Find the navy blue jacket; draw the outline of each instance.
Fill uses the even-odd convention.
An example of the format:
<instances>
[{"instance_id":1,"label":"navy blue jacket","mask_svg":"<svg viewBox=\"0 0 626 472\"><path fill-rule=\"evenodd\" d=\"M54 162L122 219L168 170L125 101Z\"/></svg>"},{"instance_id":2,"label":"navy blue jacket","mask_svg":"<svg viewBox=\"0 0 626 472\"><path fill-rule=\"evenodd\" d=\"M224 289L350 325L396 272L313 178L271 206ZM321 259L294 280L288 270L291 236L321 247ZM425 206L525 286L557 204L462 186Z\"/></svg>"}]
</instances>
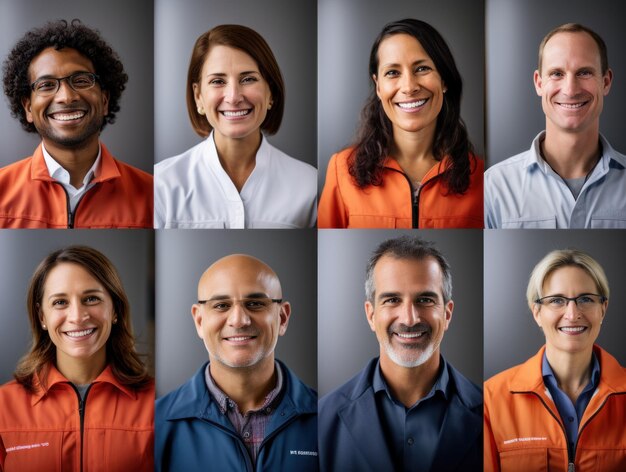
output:
<instances>
[{"instance_id":1,"label":"navy blue jacket","mask_svg":"<svg viewBox=\"0 0 626 472\"><path fill-rule=\"evenodd\" d=\"M266 436L260 448L255 468L252 463L244 444L226 415L221 413L218 405L208 391L205 381L206 364L187 382L174 391L156 401L155 414L155 471L192 472L203 471L295 471L302 472L319 470L317 451L317 393L302 383L284 364L280 363L284 373L285 392L266 429Z\"/></svg>"},{"instance_id":2,"label":"navy blue jacket","mask_svg":"<svg viewBox=\"0 0 626 472\"><path fill-rule=\"evenodd\" d=\"M378 358L374 358L359 374L342 386L320 399L319 406L319 436L320 470L325 471L370 471L377 472L394 470L394 462L386 445L382 423L377 410L372 382ZM431 468L433 472L462 471L467 472L482 471L482 455L483 401L482 390L468 380L447 363L450 380L454 386L442 427L440 438Z\"/></svg>"}]
</instances>

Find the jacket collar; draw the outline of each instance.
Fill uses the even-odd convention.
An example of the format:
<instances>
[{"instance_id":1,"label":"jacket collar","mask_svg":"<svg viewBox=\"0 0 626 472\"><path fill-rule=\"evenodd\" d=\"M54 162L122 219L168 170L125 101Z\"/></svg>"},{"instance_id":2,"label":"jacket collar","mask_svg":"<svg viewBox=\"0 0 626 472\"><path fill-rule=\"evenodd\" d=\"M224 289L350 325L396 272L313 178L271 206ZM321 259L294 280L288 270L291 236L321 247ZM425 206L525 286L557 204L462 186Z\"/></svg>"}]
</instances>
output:
<instances>
[{"instance_id":1,"label":"jacket collar","mask_svg":"<svg viewBox=\"0 0 626 472\"><path fill-rule=\"evenodd\" d=\"M32 397L31 406L35 405L56 389L65 385L69 385L71 382L63 376L53 364L49 364L46 380L46 388L38 387ZM137 393L129 387L122 384L114 375L109 364L105 368L100 374L92 383L108 383L122 392L132 399L137 398ZM36 376L35 384L40 386L38 376Z\"/></svg>"},{"instance_id":2,"label":"jacket collar","mask_svg":"<svg viewBox=\"0 0 626 472\"><path fill-rule=\"evenodd\" d=\"M471 448L475 447L482 433L482 392L448 363L446 362L450 378L452 395L445 416L436 453L431 466L431 470L455 470L461 460ZM355 440L354 445L359 451L373 470L393 470L394 464L388 449L379 447L386 442L374 396L372 381L379 358L373 358L358 377L354 387L349 395L350 401L337 412L341 420ZM452 455L449 451L456 451Z\"/></svg>"},{"instance_id":3,"label":"jacket collar","mask_svg":"<svg viewBox=\"0 0 626 472\"><path fill-rule=\"evenodd\" d=\"M221 416L219 406L209 393L204 377L208 361L195 373L193 377L184 384L175 392L175 396L169 404L169 408L165 413L165 420L176 420L192 418L197 418L221 422ZM284 373L285 390L283 398L276 412L285 413L286 417L288 413L305 414L317 414L317 397L315 393L301 382L281 361L277 360ZM274 416L282 416L278 414Z\"/></svg>"},{"instance_id":4,"label":"jacket collar","mask_svg":"<svg viewBox=\"0 0 626 472\"><path fill-rule=\"evenodd\" d=\"M448 166L449 156L445 156L444 158L435 165L426 173L422 179L421 183L423 184L432 179L444 173ZM398 163L395 159L389 156L385 160L383 163L384 168L396 171L406 175Z\"/></svg>"},{"instance_id":5,"label":"jacket collar","mask_svg":"<svg viewBox=\"0 0 626 472\"><path fill-rule=\"evenodd\" d=\"M97 183L121 177L119 169L115 160L103 143L101 143L101 164L99 176L93 179L91 183ZM36 180L52 182L55 181L49 174L43 154L42 146L41 142L33 154L31 168L31 179Z\"/></svg>"}]
</instances>

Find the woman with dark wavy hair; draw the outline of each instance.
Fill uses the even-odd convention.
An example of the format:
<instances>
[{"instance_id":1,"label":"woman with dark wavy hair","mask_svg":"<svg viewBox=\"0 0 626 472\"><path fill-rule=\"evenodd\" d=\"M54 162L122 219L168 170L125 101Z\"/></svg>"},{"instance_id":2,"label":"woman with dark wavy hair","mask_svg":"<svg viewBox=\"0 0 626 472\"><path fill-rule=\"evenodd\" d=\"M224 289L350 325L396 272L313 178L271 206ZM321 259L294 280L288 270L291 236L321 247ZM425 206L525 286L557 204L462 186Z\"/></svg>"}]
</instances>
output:
<instances>
[{"instance_id":1,"label":"woman with dark wavy hair","mask_svg":"<svg viewBox=\"0 0 626 472\"><path fill-rule=\"evenodd\" d=\"M334 155L329 162L326 181L319 205L317 225L321 228L375 228L380 227L483 228L483 162L475 156L460 114L462 81L449 48L439 33L430 25L420 20L404 19L386 25L373 44L368 64L373 87L362 113L362 119L355 145Z\"/></svg>"},{"instance_id":2,"label":"woman with dark wavy hair","mask_svg":"<svg viewBox=\"0 0 626 472\"><path fill-rule=\"evenodd\" d=\"M135 349L128 300L116 269L102 253L86 246L71 246L49 254L39 265L31 279L27 297L27 306L33 339L30 350L20 361L14 374L15 380L0 387L0 470L6 472L17 470L120 470L153 471L153 455L154 383Z\"/></svg>"}]
</instances>

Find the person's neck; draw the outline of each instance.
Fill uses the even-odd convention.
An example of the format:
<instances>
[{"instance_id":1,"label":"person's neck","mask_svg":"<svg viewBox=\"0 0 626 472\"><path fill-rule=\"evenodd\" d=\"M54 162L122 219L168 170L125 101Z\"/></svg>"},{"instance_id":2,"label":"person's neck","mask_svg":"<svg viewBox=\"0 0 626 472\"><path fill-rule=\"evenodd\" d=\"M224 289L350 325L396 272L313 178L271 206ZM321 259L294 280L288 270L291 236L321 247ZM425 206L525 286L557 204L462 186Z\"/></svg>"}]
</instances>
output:
<instances>
[{"instance_id":1,"label":"person's neck","mask_svg":"<svg viewBox=\"0 0 626 472\"><path fill-rule=\"evenodd\" d=\"M244 414L248 411L255 410L261 407L270 391L276 386L277 376L275 369L275 364L273 356L269 356L255 365L248 368L232 368L227 366L216 360L211 360L209 367L211 376L216 385L232 400L236 403L240 412Z\"/></svg>"},{"instance_id":2,"label":"person's neck","mask_svg":"<svg viewBox=\"0 0 626 472\"><path fill-rule=\"evenodd\" d=\"M261 143L262 137L260 131L243 138L228 138L216 132L213 133L216 149L220 163L227 174L239 192L240 192L248 178L254 169L256 164L256 155Z\"/></svg>"},{"instance_id":3,"label":"person's neck","mask_svg":"<svg viewBox=\"0 0 626 472\"><path fill-rule=\"evenodd\" d=\"M560 389L563 390L574 403L590 379L592 367L592 349L574 353L568 353L553 349L549 346L546 346L546 357Z\"/></svg>"},{"instance_id":4,"label":"person's neck","mask_svg":"<svg viewBox=\"0 0 626 472\"><path fill-rule=\"evenodd\" d=\"M43 140L45 148L52 158L57 162L70 174L70 184L76 188L82 187L85 176L96 160L99 152L100 147L97 135L94 139L90 139L82 145L70 148L58 145L45 139Z\"/></svg>"},{"instance_id":5,"label":"person's neck","mask_svg":"<svg viewBox=\"0 0 626 472\"><path fill-rule=\"evenodd\" d=\"M598 126L576 133L569 133L552 129L548 122L544 140L540 144L542 157L558 175L565 179L582 178L589 174L599 160L601 152L599 141L599 130Z\"/></svg>"},{"instance_id":6,"label":"person's neck","mask_svg":"<svg viewBox=\"0 0 626 472\"><path fill-rule=\"evenodd\" d=\"M439 350L436 350L429 359L420 366L408 368L397 365L387 356L381 351L380 364L381 372L385 380L395 399L401 402L405 407L409 408L429 393L436 381L438 372L440 367L440 357Z\"/></svg>"},{"instance_id":7,"label":"person's neck","mask_svg":"<svg viewBox=\"0 0 626 472\"><path fill-rule=\"evenodd\" d=\"M56 366L60 373L71 382L76 385L87 385L92 383L102 372L106 367L106 355L104 349L87 359L69 357L57 352Z\"/></svg>"},{"instance_id":8,"label":"person's neck","mask_svg":"<svg viewBox=\"0 0 626 472\"><path fill-rule=\"evenodd\" d=\"M433 152L433 146L435 130L434 124L432 127L426 128L416 132L409 132L402 130L394 129L394 141L391 153L402 169L409 177L412 182L420 182L426 174L436 162Z\"/></svg>"}]
</instances>

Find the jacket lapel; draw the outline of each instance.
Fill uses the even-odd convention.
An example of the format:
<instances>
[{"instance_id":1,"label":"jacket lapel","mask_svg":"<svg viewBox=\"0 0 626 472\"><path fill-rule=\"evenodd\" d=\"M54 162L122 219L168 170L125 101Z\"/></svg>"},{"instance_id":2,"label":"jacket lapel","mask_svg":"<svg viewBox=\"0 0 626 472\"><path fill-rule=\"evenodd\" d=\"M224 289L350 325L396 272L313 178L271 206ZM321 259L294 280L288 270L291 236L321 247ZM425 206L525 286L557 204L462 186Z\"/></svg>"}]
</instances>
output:
<instances>
[{"instance_id":1,"label":"jacket lapel","mask_svg":"<svg viewBox=\"0 0 626 472\"><path fill-rule=\"evenodd\" d=\"M480 418L474 413L463 405L460 400L458 395L454 395L451 400L446 413L442 427L436 453L431 466L431 470L436 471L443 471L460 470L460 460L466 457L471 448L475 448L482 443L479 439L482 429L482 423Z\"/></svg>"},{"instance_id":2,"label":"jacket lapel","mask_svg":"<svg viewBox=\"0 0 626 472\"><path fill-rule=\"evenodd\" d=\"M344 426L348 431L354 443L354 450L358 451L372 471L379 471L394 470L393 462L388 449L382 428L382 423L377 410L372 389L370 387L362 395L338 412Z\"/></svg>"}]
</instances>

